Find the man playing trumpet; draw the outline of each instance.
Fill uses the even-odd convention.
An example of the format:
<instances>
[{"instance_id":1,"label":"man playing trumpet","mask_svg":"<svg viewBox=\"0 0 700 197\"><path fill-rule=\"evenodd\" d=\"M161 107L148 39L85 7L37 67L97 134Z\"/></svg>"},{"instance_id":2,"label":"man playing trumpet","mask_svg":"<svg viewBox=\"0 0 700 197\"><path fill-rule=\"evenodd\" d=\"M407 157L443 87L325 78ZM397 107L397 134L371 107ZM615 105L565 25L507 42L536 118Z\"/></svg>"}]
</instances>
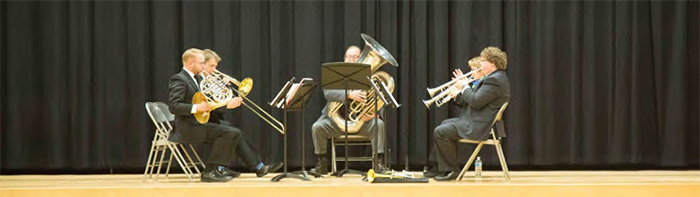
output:
<instances>
[{"instance_id":1,"label":"man playing trumpet","mask_svg":"<svg viewBox=\"0 0 700 197\"><path fill-rule=\"evenodd\" d=\"M434 177L438 181L445 181L454 180L459 174L459 167L457 161L457 154L456 150L458 141L463 138L480 141L488 139L491 124L502 105L509 100L510 95L509 86L509 82L505 72L507 61L506 53L495 47L487 47L481 52L480 57L475 58L469 61L470 66L473 71L472 76L474 80L471 85L466 84L459 82L454 83L454 92L450 92L450 96L454 98L456 103L462 105L462 111L459 117L445 120L438 126L434 129L434 147L430 157L431 163L437 162L437 168L433 168L424 175L427 177ZM454 77L458 78L462 77L462 71L458 69L453 72ZM475 64L477 58L481 69Z\"/></svg>"}]
</instances>

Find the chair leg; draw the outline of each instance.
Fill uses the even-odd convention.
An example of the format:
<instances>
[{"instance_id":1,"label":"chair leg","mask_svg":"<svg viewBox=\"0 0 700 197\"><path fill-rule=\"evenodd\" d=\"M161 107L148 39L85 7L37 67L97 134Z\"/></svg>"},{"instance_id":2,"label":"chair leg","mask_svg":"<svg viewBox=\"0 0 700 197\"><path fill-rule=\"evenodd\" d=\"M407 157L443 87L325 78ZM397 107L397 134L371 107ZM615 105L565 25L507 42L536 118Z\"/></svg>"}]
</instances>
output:
<instances>
[{"instance_id":1,"label":"chair leg","mask_svg":"<svg viewBox=\"0 0 700 197\"><path fill-rule=\"evenodd\" d=\"M197 164L199 164L203 170L205 167L205 166L200 157L196 151L193 145L191 144L189 144L189 146L193 154L196 158L198 163L194 163ZM197 174L201 176L201 172L199 168L195 167L195 169L197 172Z\"/></svg>"},{"instance_id":2,"label":"chair leg","mask_svg":"<svg viewBox=\"0 0 700 197\"><path fill-rule=\"evenodd\" d=\"M193 181L193 177L194 179L192 172L189 168L184 160L184 158L177 145L178 144L168 144L168 146L172 153L174 153L177 161L183 171L186 175L188 177L189 181Z\"/></svg>"},{"instance_id":3,"label":"chair leg","mask_svg":"<svg viewBox=\"0 0 700 197\"><path fill-rule=\"evenodd\" d=\"M164 149L160 151L160 157L159 161L157 165L158 165L158 167L156 171L156 179L155 177L156 182L158 181L161 170L161 169L163 162L164 157L167 149Z\"/></svg>"},{"instance_id":4,"label":"chair leg","mask_svg":"<svg viewBox=\"0 0 700 197\"><path fill-rule=\"evenodd\" d=\"M332 169L332 173L335 173L337 171L336 164L336 150L335 141L334 139L330 139L331 141L331 145L332 149L331 154Z\"/></svg>"},{"instance_id":5,"label":"chair leg","mask_svg":"<svg viewBox=\"0 0 700 197\"><path fill-rule=\"evenodd\" d=\"M479 143L473 152L468 161L463 168L456 180L458 181L462 180L462 179L464 175L471 165L473 161L474 161L484 144L482 141L481 143Z\"/></svg>"},{"instance_id":6,"label":"chair leg","mask_svg":"<svg viewBox=\"0 0 700 197\"><path fill-rule=\"evenodd\" d=\"M152 160L151 162L151 166L149 170L149 178L153 178L154 176L154 172L156 168L159 164L158 162L159 160L159 154L161 150L161 147L155 147Z\"/></svg>"},{"instance_id":7,"label":"chair leg","mask_svg":"<svg viewBox=\"0 0 700 197\"><path fill-rule=\"evenodd\" d=\"M165 177L168 178L169 173L171 166L174 154L171 150L171 152L169 158L168 163L165 174Z\"/></svg>"},{"instance_id":8,"label":"chair leg","mask_svg":"<svg viewBox=\"0 0 700 197\"><path fill-rule=\"evenodd\" d=\"M154 142L153 140L152 144L147 161L147 163L144 172L144 177L143 182L145 183L148 177L149 173L148 173L150 168L152 168L152 162L153 154L155 146L155 136L154 138Z\"/></svg>"},{"instance_id":9,"label":"chair leg","mask_svg":"<svg viewBox=\"0 0 700 197\"><path fill-rule=\"evenodd\" d=\"M508 181L510 180L508 167L507 166L506 160L504 155L503 150L500 143L500 140L497 140L495 145L496 149L500 162L502 169L504 173L505 180Z\"/></svg>"},{"instance_id":10,"label":"chair leg","mask_svg":"<svg viewBox=\"0 0 700 197\"><path fill-rule=\"evenodd\" d=\"M195 177L194 171L190 168L195 168L195 171L199 172L199 171L194 161L190 155L187 149L183 144L179 144L180 147L187 159L186 161L184 157L183 156L183 160L186 164L186 166L193 177Z\"/></svg>"}]
</instances>

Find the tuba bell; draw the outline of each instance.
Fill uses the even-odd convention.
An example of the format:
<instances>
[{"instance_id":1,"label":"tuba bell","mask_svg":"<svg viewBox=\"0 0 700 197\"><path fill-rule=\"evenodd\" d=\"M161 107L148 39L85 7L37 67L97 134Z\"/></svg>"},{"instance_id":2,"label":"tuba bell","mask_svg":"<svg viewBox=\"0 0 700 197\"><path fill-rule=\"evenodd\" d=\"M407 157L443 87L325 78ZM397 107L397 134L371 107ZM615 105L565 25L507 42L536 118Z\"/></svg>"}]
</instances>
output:
<instances>
[{"instance_id":1,"label":"tuba bell","mask_svg":"<svg viewBox=\"0 0 700 197\"><path fill-rule=\"evenodd\" d=\"M357 133L364 123L361 118L366 114L375 112L374 111L375 102L378 102L376 107L380 108L385 104L380 100L375 99L376 96L374 90L369 90L365 92L366 94L366 98L364 102L352 101L348 106L348 120L346 121L344 114L339 110L343 107L343 103L339 102L330 102L328 107L329 111L328 115L334 124L340 128L344 128L347 121L347 133ZM398 68L398 63L390 53L381 45L375 40L369 36L363 33L361 36L365 42L365 46L357 62L370 65L371 72L373 73L371 77L372 83L378 84L383 82L392 94L395 86L394 79L387 73L383 71L376 71L382 66L387 63L388 63Z\"/></svg>"}]
</instances>

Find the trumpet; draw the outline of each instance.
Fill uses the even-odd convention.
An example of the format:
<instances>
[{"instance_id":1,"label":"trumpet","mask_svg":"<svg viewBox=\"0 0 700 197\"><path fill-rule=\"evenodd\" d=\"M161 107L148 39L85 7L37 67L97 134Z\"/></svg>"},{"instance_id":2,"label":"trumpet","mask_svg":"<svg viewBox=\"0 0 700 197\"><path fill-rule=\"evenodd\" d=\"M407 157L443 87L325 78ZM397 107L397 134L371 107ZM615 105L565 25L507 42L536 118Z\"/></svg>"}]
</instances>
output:
<instances>
[{"instance_id":1,"label":"trumpet","mask_svg":"<svg viewBox=\"0 0 700 197\"><path fill-rule=\"evenodd\" d=\"M462 76L456 78L435 88L427 88L428 93L432 98L428 100L422 100L428 109L434 102L438 108L439 107L453 99L453 97L449 96L451 92L458 91L464 91L464 89L468 87L464 86L461 90L456 90L455 84L458 83L466 78L467 80L467 84L472 82L476 79L471 78L474 73L480 71L481 68L474 70L462 75Z\"/></svg>"},{"instance_id":2,"label":"trumpet","mask_svg":"<svg viewBox=\"0 0 700 197\"><path fill-rule=\"evenodd\" d=\"M375 173L373 169L369 169L367 173L367 181L371 183L376 179L408 179L415 178L415 177L412 173L400 172L399 172L392 170L390 172L386 172L382 174L379 174Z\"/></svg>"},{"instance_id":3,"label":"trumpet","mask_svg":"<svg viewBox=\"0 0 700 197\"><path fill-rule=\"evenodd\" d=\"M210 73L202 72L203 78L200 84L201 91L196 93L193 97L192 102L194 104L198 104L205 100L211 107L208 112L196 112L194 115L198 122L202 124L207 123L209 119L211 111L228 104L233 97L234 92L240 97L245 100L241 103L252 111L275 129L284 135L284 125L252 101L246 97L252 89L253 81L251 78L245 78L242 82L217 70ZM232 84L238 87L238 89L230 88L228 84Z\"/></svg>"}]
</instances>

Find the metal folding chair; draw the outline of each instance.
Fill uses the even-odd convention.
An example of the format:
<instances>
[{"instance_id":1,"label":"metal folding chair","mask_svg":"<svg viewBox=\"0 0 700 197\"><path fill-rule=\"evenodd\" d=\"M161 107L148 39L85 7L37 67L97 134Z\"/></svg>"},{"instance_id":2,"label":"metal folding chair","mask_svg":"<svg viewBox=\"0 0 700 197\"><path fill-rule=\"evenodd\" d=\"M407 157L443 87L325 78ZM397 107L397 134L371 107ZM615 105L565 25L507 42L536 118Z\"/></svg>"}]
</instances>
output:
<instances>
[{"instance_id":1,"label":"metal folding chair","mask_svg":"<svg viewBox=\"0 0 700 197\"><path fill-rule=\"evenodd\" d=\"M145 106L150 117L153 122L156 129L144 174L144 183L150 178L154 178L157 182L162 168L164 164L167 164L165 175L166 179L168 177L173 158L176 160L189 180L192 181L201 174L200 170L197 168L197 164L204 165L191 144L189 145L199 162L193 161L184 145L180 143L168 141L168 139L173 128L170 122L174 119L174 115L171 114L164 103L156 102L157 103L148 102ZM164 157L170 151L170 155L168 161L164 161ZM186 160L180 150L181 149L187 157ZM165 105L165 111L161 108Z\"/></svg>"},{"instance_id":2,"label":"metal folding chair","mask_svg":"<svg viewBox=\"0 0 700 197\"><path fill-rule=\"evenodd\" d=\"M464 175L471 165L484 145L493 145L497 152L499 158L500 164L504 173L504 177L506 181L510 180L508 168L501 144L501 139L506 136L502 118L503 113L508 106L508 102L505 102L499 111L492 125L490 134L491 138L484 141L479 141L467 139L462 139L458 142L462 143L478 144L476 148L465 165L457 178L457 181L462 180Z\"/></svg>"}]
</instances>

